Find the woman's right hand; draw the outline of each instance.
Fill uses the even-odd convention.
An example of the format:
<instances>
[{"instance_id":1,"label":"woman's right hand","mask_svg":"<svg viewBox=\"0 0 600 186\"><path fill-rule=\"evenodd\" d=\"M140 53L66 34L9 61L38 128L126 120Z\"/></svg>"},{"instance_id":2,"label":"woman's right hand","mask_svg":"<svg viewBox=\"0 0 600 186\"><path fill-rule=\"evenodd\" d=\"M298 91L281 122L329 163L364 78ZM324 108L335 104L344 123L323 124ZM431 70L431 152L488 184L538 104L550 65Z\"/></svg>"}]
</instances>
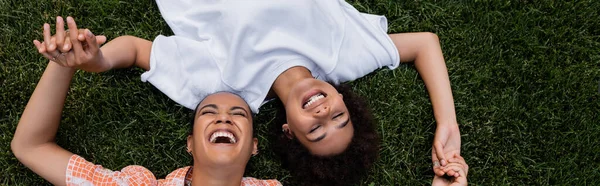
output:
<instances>
[{"instance_id":1,"label":"woman's right hand","mask_svg":"<svg viewBox=\"0 0 600 186\"><path fill-rule=\"evenodd\" d=\"M43 43L37 40L32 41L38 50L38 52L48 59L62 66L75 68L90 72L103 72L111 69L112 65L107 61L104 58L100 49L100 45L106 42L106 36L94 36L92 32L87 29L77 29L77 25L72 17L67 18L68 31L65 31L64 26L64 21L62 17L58 16L56 19L56 34L53 36L50 35L50 25L45 22L43 30L44 39Z\"/></svg>"}]
</instances>

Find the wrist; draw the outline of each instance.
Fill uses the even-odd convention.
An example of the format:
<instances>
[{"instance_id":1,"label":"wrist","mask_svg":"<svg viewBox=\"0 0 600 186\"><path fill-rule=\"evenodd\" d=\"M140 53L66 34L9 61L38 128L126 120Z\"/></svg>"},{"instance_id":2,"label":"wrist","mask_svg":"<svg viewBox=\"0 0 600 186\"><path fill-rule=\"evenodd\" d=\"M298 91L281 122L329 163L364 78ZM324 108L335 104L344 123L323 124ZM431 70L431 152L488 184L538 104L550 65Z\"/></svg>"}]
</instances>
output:
<instances>
[{"instance_id":1,"label":"wrist","mask_svg":"<svg viewBox=\"0 0 600 186\"><path fill-rule=\"evenodd\" d=\"M48 70L55 71L56 73L70 76L74 76L73 75L76 71L76 69L72 67L68 67L62 66L58 64L55 62L50 61L48 64L47 69Z\"/></svg>"},{"instance_id":2,"label":"wrist","mask_svg":"<svg viewBox=\"0 0 600 186\"><path fill-rule=\"evenodd\" d=\"M444 126L447 127L458 126L458 123L455 117L451 118L441 119L436 119L436 123L438 127Z\"/></svg>"}]
</instances>

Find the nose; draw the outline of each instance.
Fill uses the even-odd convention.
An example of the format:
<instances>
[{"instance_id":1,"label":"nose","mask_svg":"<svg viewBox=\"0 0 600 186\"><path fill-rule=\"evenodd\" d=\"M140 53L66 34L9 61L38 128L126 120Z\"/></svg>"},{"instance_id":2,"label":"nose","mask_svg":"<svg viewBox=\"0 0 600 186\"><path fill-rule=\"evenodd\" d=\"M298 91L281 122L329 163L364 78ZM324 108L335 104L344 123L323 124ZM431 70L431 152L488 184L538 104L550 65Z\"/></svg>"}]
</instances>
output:
<instances>
[{"instance_id":1,"label":"nose","mask_svg":"<svg viewBox=\"0 0 600 186\"><path fill-rule=\"evenodd\" d=\"M216 123L218 124L222 123L227 124L232 124L231 118L229 114L223 113L224 114L219 114L216 119Z\"/></svg>"},{"instance_id":2,"label":"nose","mask_svg":"<svg viewBox=\"0 0 600 186\"><path fill-rule=\"evenodd\" d=\"M314 115L318 117L321 117L328 116L330 111L330 106L326 105L324 105L320 107L315 111Z\"/></svg>"}]
</instances>

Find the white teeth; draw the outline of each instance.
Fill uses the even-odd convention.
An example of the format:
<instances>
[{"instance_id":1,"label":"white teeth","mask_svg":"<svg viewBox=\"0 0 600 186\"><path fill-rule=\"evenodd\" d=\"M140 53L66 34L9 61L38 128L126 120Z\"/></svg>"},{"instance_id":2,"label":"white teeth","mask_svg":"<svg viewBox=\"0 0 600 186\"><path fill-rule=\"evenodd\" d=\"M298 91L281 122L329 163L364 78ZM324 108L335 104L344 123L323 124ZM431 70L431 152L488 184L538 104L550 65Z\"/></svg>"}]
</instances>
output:
<instances>
[{"instance_id":1,"label":"white teeth","mask_svg":"<svg viewBox=\"0 0 600 186\"><path fill-rule=\"evenodd\" d=\"M237 141L232 133L225 131L217 131L212 134L209 141L212 143L215 143L218 137L224 137L228 138L230 143L236 143Z\"/></svg>"},{"instance_id":2,"label":"white teeth","mask_svg":"<svg viewBox=\"0 0 600 186\"><path fill-rule=\"evenodd\" d=\"M309 106L315 102L325 97L324 95L319 93L319 94L314 95L311 97L310 97L308 102L304 104L303 108L304 107L305 108Z\"/></svg>"}]
</instances>

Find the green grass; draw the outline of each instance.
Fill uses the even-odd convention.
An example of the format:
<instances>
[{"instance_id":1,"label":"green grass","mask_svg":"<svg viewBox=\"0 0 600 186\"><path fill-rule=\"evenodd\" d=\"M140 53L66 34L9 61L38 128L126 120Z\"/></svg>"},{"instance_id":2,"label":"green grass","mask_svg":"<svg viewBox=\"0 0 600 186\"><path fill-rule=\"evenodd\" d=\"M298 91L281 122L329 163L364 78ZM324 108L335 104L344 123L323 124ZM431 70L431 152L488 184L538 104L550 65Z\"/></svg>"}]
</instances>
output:
<instances>
[{"instance_id":1,"label":"green grass","mask_svg":"<svg viewBox=\"0 0 600 186\"><path fill-rule=\"evenodd\" d=\"M462 137L462 154L470 165L469 180L472 185L600 185L600 91L600 1L534 1L530 0L502 1L479 0L471 1L449 1L351 0L352 4L363 12L387 15L391 32L429 31L439 34L450 75ZM149 84L140 81L141 69L127 69L98 74L78 72L71 86L57 140L61 146L94 162L115 170L131 164L144 165L161 178L178 167L189 165L191 160L184 151L188 111L167 98ZM21 114L47 62L36 51L31 41L42 38L41 27L44 22L54 23L53 16L73 15L81 26L112 38L127 34L152 39L159 34L171 35L171 31L162 19L153 1L135 2L113 0L77 1L34 1L0 0L0 168L0 185L48 185L46 181L30 171L16 160L10 150L10 142ZM382 139L381 157L364 185L422 185L430 183L433 174L430 168L430 151L435 123L425 86L412 65L402 65L396 70L381 70L351 83L357 92L367 97L380 123L378 127ZM261 154L252 160L247 174L260 178L276 178L286 183L290 180L288 173L281 169L268 148L265 132L274 110L267 106L255 121L261 124L259 132Z\"/></svg>"}]
</instances>

